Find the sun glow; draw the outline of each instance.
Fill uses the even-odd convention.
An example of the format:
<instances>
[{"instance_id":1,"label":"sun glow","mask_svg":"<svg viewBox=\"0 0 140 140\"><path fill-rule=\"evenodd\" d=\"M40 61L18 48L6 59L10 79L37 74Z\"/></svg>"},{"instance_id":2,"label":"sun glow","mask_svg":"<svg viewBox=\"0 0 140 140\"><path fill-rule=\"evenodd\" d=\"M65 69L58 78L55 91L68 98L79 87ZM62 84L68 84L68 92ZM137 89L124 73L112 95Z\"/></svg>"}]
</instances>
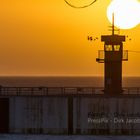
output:
<instances>
[{"instance_id":1,"label":"sun glow","mask_svg":"<svg viewBox=\"0 0 140 140\"><path fill-rule=\"evenodd\" d=\"M115 16L115 26L121 29L128 29L132 28L136 26L140 23L140 2L137 0L112 0L111 4L108 7L107 12L107 16L110 22L112 22L112 16L113 12Z\"/></svg>"}]
</instances>

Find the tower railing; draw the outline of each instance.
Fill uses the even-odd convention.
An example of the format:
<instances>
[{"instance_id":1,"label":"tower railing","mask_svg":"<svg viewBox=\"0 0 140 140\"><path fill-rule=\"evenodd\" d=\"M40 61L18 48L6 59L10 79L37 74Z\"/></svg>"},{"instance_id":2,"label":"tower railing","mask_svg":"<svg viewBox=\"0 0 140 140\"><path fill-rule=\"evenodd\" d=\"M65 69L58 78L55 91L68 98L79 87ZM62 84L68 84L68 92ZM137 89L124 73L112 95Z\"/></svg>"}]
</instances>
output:
<instances>
[{"instance_id":1,"label":"tower railing","mask_svg":"<svg viewBox=\"0 0 140 140\"><path fill-rule=\"evenodd\" d=\"M123 56L122 60L124 61L128 61L128 50L124 50L123 52Z\"/></svg>"},{"instance_id":2,"label":"tower railing","mask_svg":"<svg viewBox=\"0 0 140 140\"><path fill-rule=\"evenodd\" d=\"M104 63L105 61L105 51L103 50L99 50L98 53L98 58L96 58L96 61L100 63Z\"/></svg>"},{"instance_id":3,"label":"tower railing","mask_svg":"<svg viewBox=\"0 0 140 140\"><path fill-rule=\"evenodd\" d=\"M96 61L100 63L104 63L105 61L105 51L103 50L99 50L98 53L98 58L96 58ZM123 50L122 61L128 61L128 50Z\"/></svg>"}]
</instances>

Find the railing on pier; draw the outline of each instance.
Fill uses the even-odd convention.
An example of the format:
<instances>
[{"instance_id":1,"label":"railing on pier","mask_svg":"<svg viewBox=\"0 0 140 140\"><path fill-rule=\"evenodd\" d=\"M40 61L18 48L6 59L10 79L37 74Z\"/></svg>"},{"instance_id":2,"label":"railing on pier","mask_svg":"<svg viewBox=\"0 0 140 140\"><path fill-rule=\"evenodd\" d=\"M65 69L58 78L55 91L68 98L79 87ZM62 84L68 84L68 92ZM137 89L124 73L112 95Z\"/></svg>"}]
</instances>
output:
<instances>
[{"instance_id":1,"label":"railing on pier","mask_svg":"<svg viewBox=\"0 0 140 140\"><path fill-rule=\"evenodd\" d=\"M57 96L55 95L59 96L76 95L104 95L104 88L102 87L0 87L0 96ZM124 86L122 95L140 95L140 87L125 87Z\"/></svg>"}]
</instances>

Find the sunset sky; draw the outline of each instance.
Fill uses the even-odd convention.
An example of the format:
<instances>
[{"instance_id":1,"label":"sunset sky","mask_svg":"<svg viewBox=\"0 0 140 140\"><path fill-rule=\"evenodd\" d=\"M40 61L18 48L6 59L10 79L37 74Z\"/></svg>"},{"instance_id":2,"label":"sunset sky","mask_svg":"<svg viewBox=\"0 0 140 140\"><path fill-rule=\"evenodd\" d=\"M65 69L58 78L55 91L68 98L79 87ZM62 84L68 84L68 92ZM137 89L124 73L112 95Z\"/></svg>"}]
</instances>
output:
<instances>
[{"instance_id":1,"label":"sunset sky","mask_svg":"<svg viewBox=\"0 0 140 140\"><path fill-rule=\"evenodd\" d=\"M39 76L62 76L60 75L67 76L102 76L104 72L104 65L96 63L96 58L98 55L98 50L103 50L103 43L100 42L100 36L106 34L111 34L108 30L109 22L106 15L107 8L111 0L99 0L91 6L87 8L83 9L75 9L69 6L62 0L1 0L0 3L0 71L1 76L9 75L13 76L17 75L32 76L34 75ZM123 63L123 76L140 76L140 53L135 53L129 52L129 61ZM127 30L121 30L121 34L128 35L132 40L131 42L127 39L124 45L124 49L132 50L136 51L140 51L140 24L133 29ZM87 36L99 37L99 40L91 42L87 40ZM91 0L87 0L87 4L91 2ZM74 3L74 0L70 1ZM79 2L78 4L84 4Z\"/></svg>"}]
</instances>

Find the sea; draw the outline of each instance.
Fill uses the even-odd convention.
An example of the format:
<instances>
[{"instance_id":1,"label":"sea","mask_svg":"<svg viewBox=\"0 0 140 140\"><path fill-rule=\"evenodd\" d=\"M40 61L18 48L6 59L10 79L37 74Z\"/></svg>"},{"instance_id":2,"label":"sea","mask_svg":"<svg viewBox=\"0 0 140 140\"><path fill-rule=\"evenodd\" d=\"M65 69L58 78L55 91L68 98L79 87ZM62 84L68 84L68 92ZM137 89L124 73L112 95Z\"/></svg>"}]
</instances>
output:
<instances>
[{"instance_id":1,"label":"sea","mask_svg":"<svg viewBox=\"0 0 140 140\"><path fill-rule=\"evenodd\" d=\"M26 76L20 76L16 77L10 76L4 76L0 77L0 86L11 87L41 87L39 86L48 87L103 87L104 85L104 77L97 77L91 76L85 77L87 76L82 77L68 76L40 76L42 77L36 76L32 77ZM122 83L123 87L140 87L140 77L123 77Z\"/></svg>"}]
</instances>

